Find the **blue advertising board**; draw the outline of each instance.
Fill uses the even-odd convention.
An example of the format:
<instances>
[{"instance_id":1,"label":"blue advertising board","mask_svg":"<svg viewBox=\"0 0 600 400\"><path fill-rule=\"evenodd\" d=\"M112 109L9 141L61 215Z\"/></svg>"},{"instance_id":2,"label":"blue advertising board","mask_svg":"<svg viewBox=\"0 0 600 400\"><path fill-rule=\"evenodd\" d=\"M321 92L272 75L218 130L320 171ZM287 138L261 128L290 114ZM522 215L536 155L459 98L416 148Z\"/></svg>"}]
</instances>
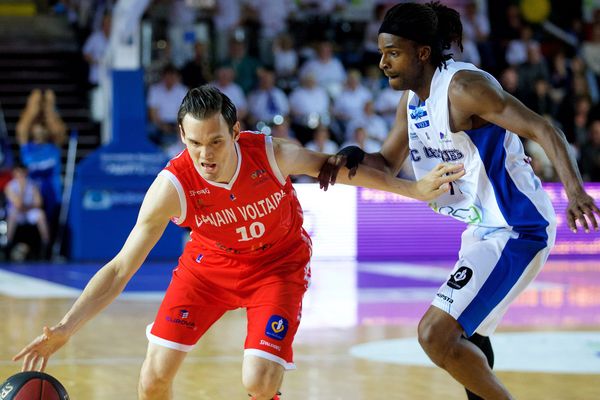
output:
<instances>
[{"instance_id":1,"label":"blue advertising board","mask_svg":"<svg viewBox=\"0 0 600 400\"><path fill-rule=\"evenodd\" d=\"M72 260L80 261L93 260L107 260L117 254L135 223L139 209L148 188L168 160L165 154L146 139L146 119L142 70L134 71L113 71L113 139L111 143L100 148L78 164L75 172L69 217L69 226L71 234L70 256ZM170 223L163 236L149 255L148 259L173 259L174 264L182 250L184 231Z\"/></svg>"}]
</instances>

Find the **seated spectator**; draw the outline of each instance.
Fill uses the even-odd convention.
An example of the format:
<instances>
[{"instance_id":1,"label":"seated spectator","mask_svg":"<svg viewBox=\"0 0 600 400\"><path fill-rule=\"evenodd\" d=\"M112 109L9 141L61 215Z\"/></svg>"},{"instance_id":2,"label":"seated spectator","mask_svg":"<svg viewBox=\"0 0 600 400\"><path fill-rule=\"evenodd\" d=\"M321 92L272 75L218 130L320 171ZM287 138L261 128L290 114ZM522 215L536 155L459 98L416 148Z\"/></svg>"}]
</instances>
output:
<instances>
[{"instance_id":1,"label":"seated spectator","mask_svg":"<svg viewBox=\"0 0 600 400\"><path fill-rule=\"evenodd\" d=\"M206 48L204 44L198 41L194 46L194 57L184 65L181 71L182 81L187 88L194 88L210 82L212 79L212 73L209 58L206 53Z\"/></svg>"},{"instance_id":2,"label":"seated spectator","mask_svg":"<svg viewBox=\"0 0 600 400\"><path fill-rule=\"evenodd\" d=\"M311 74L315 77L317 84L325 89L334 99L339 94L346 79L346 72L342 64L333 54L333 46L331 42L325 41L321 41L317 48L317 57L305 62L300 71L301 76L307 74Z\"/></svg>"},{"instance_id":3,"label":"seated spectator","mask_svg":"<svg viewBox=\"0 0 600 400\"><path fill-rule=\"evenodd\" d=\"M42 197L38 188L34 182L28 176L27 167L19 161L15 166L13 172L14 177L6 186L4 191L7 201L7 258L11 259L11 251L14 245L15 234L18 226L27 224L36 226L39 232L41 243L40 250L41 258L45 258L50 241L49 227L43 207Z\"/></svg>"},{"instance_id":4,"label":"seated spectator","mask_svg":"<svg viewBox=\"0 0 600 400\"><path fill-rule=\"evenodd\" d=\"M589 68L595 73L596 77L600 77L600 23L593 24L591 39L583 42L581 49L581 55L583 59Z\"/></svg>"},{"instance_id":5,"label":"seated spectator","mask_svg":"<svg viewBox=\"0 0 600 400\"><path fill-rule=\"evenodd\" d=\"M600 120L595 120L590 123L588 130L588 139L587 143L583 148L581 152L581 167L583 179L586 181L596 182L600 182Z\"/></svg>"},{"instance_id":6,"label":"seated spectator","mask_svg":"<svg viewBox=\"0 0 600 400\"><path fill-rule=\"evenodd\" d=\"M270 133L272 137L284 139L288 140L300 145L300 142L299 142L290 126L289 119L285 118L279 123L274 123L270 128Z\"/></svg>"},{"instance_id":7,"label":"seated spectator","mask_svg":"<svg viewBox=\"0 0 600 400\"><path fill-rule=\"evenodd\" d=\"M0 132L0 191L4 191L3 190L8 181L12 180L13 155L4 133Z\"/></svg>"},{"instance_id":8,"label":"seated spectator","mask_svg":"<svg viewBox=\"0 0 600 400\"><path fill-rule=\"evenodd\" d=\"M312 138L314 129L320 124L329 125L330 119L329 109L330 101L328 94L322 87L318 86L315 78L312 73L307 73L301 76L300 86L295 89L291 92L289 97L290 109L292 120L292 126L297 135L298 139L304 144Z\"/></svg>"},{"instance_id":9,"label":"seated spectator","mask_svg":"<svg viewBox=\"0 0 600 400\"><path fill-rule=\"evenodd\" d=\"M150 140L157 144L170 155L175 155L184 147L179 138L179 132L177 126L177 113L181 102L187 93L188 89L179 82L179 74L176 68L172 65L167 65L164 69L162 75L162 80L150 86L148 93L147 103L149 120L150 120L149 135Z\"/></svg>"},{"instance_id":10,"label":"seated spectator","mask_svg":"<svg viewBox=\"0 0 600 400\"><path fill-rule=\"evenodd\" d=\"M383 117L386 122L388 126L392 126L395 120L397 108L401 98L403 94L403 91L395 90L388 86L381 90L381 91L375 100L374 108L377 113Z\"/></svg>"},{"instance_id":11,"label":"seated spectator","mask_svg":"<svg viewBox=\"0 0 600 400\"><path fill-rule=\"evenodd\" d=\"M343 148L349 146L356 146L368 153L378 152L381 148L378 142L368 138L366 127L359 125L354 128L353 134L351 139L343 143L340 147Z\"/></svg>"},{"instance_id":12,"label":"seated spectator","mask_svg":"<svg viewBox=\"0 0 600 400\"><path fill-rule=\"evenodd\" d=\"M22 161L28 168L29 176L37 185L41 193L45 212L51 227L56 226L62 194L61 173L62 166L61 153L61 148L66 138L66 127L55 106L56 101L54 92L48 89L42 94L41 90L35 89L31 94L16 126L16 138L20 148L20 156Z\"/></svg>"},{"instance_id":13,"label":"seated spectator","mask_svg":"<svg viewBox=\"0 0 600 400\"><path fill-rule=\"evenodd\" d=\"M365 127L369 139L377 142L381 146L387 137L389 130L389 128L385 120L379 115L375 113L374 106L372 101L367 101L364 106L363 113L352 119L348 125L346 131L346 139L350 140L357 126L361 126Z\"/></svg>"},{"instance_id":14,"label":"seated spectator","mask_svg":"<svg viewBox=\"0 0 600 400\"><path fill-rule=\"evenodd\" d=\"M215 75L216 80L212 84L227 96L228 96L236 107L238 119L242 123L246 119L248 111L248 105L245 93L239 85L235 81L235 71L232 66L225 64L217 68Z\"/></svg>"},{"instance_id":15,"label":"seated spectator","mask_svg":"<svg viewBox=\"0 0 600 400\"><path fill-rule=\"evenodd\" d=\"M506 62L512 66L517 66L527 61L529 50L534 47L540 50L540 43L533 38L533 30L530 26L526 25L521 28L520 34L520 38L518 39L511 40L508 45L505 56Z\"/></svg>"},{"instance_id":16,"label":"seated spectator","mask_svg":"<svg viewBox=\"0 0 600 400\"><path fill-rule=\"evenodd\" d=\"M313 151L318 152L331 154L335 154L338 150L339 146L330 138L330 132L328 127L323 125L319 125L315 131L312 140L306 143L305 147Z\"/></svg>"},{"instance_id":17,"label":"seated spectator","mask_svg":"<svg viewBox=\"0 0 600 400\"><path fill-rule=\"evenodd\" d=\"M101 29L93 32L87 39L83 47L83 55L85 60L89 65L89 71L88 80L91 86L98 86L100 75L100 66L103 60L104 55L108 47L111 29L112 20L110 15L105 15L102 21L102 25Z\"/></svg>"},{"instance_id":18,"label":"seated spectator","mask_svg":"<svg viewBox=\"0 0 600 400\"><path fill-rule=\"evenodd\" d=\"M253 89L255 88L257 80L257 73L260 63L257 59L247 54L246 42L232 38L229 44L229 56L225 59L224 63L229 65L235 70L235 82L241 87L245 95Z\"/></svg>"},{"instance_id":19,"label":"seated spectator","mask_svg":"<svg viewBox=\"0 0 600 400\"><path fill-rule=\"evenodd\" d=\"M297 73L299 60L298 54L294 46L293 38L288 34L281 34L275 41L273 45L273 51L274 67L277 79L278 86L287 91L291 90L297 83Z\"/></svg>"},{"instance_id":20,"label":"seated spectator","mask_svg":"<svg viewBox=\"0 0 600 400\"><path fill-rule=\"evenodd\" d=\"M350 70L347 76L346 82L341 92L334 102L333 109L333 113L340 127L340 131L344 132L347 125L351 119L362 117L365 104L373 99L370 91L361 84L361 73L357 70Z\"/></svg>"},{"instance_id":21,"label":"seated spectator","mask_svg":"<svg viewBox=\"0 0 600 400\"><path fill-rule=\"evenodd\" d=\"M258 72L259 80L259 84L257 89L251 92L248 98L249 110L249 116L250 124L253 125L260 121L269 124L274 122L276 118L286 118L289 113L289 104L287 96L282 90L275 86L275 73L271 68L265 67L261 67Z\"/></svg>"}]
</instances>

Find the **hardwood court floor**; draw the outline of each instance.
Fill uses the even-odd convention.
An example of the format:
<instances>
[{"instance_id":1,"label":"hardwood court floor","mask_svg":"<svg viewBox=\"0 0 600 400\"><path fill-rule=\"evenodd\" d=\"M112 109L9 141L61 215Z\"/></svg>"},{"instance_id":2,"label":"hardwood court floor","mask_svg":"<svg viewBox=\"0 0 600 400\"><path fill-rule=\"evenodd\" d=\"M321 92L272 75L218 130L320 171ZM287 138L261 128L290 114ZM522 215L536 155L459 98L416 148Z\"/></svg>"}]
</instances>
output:
<instances>
[{"instance_id":1,"label":"hardwood court floor","mask_svg":"<svg viewBox=\"0 0 600 400\"><path fill-rule=\"evenodd\" d=\"M287 372L283 386L284 400L321 399L367 400L374 399L466 399L463 389L441 370L427 366L403 365L356 357L350 354L350 349L357 344L415 336L417 319L411 316L411 309L418 308L417 315L429 301L412 292L412 299L399 301L385 288L362 287L345 295L333 280L337 276L339 282L339 271L318 270L313 264L313 291L305 303L306 326L301 325L295 347L297 371ZM52 358L47 371L63 382L74 400L136 399L136 382L146 349L145 326L153 319L160 300L154 298L150 300L120 299L88 324L60 351ZM557 274L574 265L556 264L547 268L541 285L527 293L506 316L508 322L499 329L499 334L506 332L582 331L599 334L598 309L600 305L600 281L597 266L585 267L585 278L572 271L567 274L569 290L560 296L551 282L557 283ZM245 326L245 311L232 311L215 324L189 355L176 380L175 399L247 399L241 384L241 365ZM0 381L19 370L19 365L9 361L11 356L40 332L42 324L57 322L73 302L73 298L18 298L0 295ZM585 373L518 372L498 371L499 376L518 399L571 400L600 400L600 376L599 372ZM521 323L521 311L532 305L532 292L541 302L530 310L542 315L531 325ZM600 365L600 335L590 346ZM351 280L348 287L365 286L358 268L359 283ZM499 362L514 355L497 352L496 357ZM568 298L561 307L556 307L556 296ZM574 354L562 354L566 363L573 363ZM557 351L556 346L548 344L548 353ZM353 316L348 320L339 316L346 313ZM569 311L574 304L580 304L576 311ZM379 299L372 293L381 291ZM397 309L405 309L405 314L398 313ZM391 289L402 292L401 287Z\"/></svg>"}]
</instances>

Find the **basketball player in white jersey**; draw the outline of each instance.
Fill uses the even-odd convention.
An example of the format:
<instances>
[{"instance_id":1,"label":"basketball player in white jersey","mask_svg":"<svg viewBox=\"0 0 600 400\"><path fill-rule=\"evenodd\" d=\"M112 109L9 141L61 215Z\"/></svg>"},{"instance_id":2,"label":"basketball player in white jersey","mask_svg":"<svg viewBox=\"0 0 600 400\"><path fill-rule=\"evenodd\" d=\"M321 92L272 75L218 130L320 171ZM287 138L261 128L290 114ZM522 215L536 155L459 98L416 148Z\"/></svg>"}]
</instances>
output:
<instances>
[{"instance_id":1,"label":"basketball player in white jersey","mask_svg":"<svg viewBox=\"0 0 600 400\"><path fill-rule=\"evenodd\" d=\"M335 183L339 168L343 165L353 170L361 163L396 175L408 156L417 179L439 162L464 163L466 175L454 183L450 191L429 203L433 210L470 224L462 235L462 245L454 269L438 291L433 303L421 320L418 329L419 342L434 363L447 371L466 388L469 399L511 399L510 393L492 371L493 353L489 339L509 305L535 277L545 263L555 239L556 219L551 203L534 173L517 135L538 142L552 161L568 195L567 221L572 231L577 232L577 222L586 231L599 228L596 218L599 211L592 198L585 192L575 162L568 152L564 134L502 89L492 76L470 64L455 62L445 52L454 41L461 47L462 28L458 12L436 2L425 4L405 3L394 6L387 13L379 31L378 44L381 54L380 67L389 79L390 87L405 92L398 106L395 124L379 153L367 154L357 148L344 148L323 165L319 179L322 187Z\"/></svg>"}]
</instances>

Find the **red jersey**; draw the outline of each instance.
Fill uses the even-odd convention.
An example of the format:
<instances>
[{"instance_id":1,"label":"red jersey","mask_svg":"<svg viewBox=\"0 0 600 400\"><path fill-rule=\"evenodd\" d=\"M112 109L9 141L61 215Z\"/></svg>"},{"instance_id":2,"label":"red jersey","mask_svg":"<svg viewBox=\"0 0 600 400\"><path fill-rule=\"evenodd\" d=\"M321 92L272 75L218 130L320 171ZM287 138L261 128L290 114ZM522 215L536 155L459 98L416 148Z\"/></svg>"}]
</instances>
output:
<instances>
[{"instance_id":1,"label":"red jersey","mask_svg":"<svg viewBox=\"0 0 600 400\"><path fill-rule=\"evenodd\" d=\"M191 239L186 246L182 258L183 263L198 261L198 257L212 253L242 257L257 258L267 255L272 259L280 255L284 255L296 246L310 246L310 239L302 227L303 216L301 207L289 178L284 178L276 163L273 149L272 138L259 133L241 132L239 140L235 144L238 155L238 164L233 177L229 183L219 183L205 180L196 169L187 149L171 160L160 174L170 179L178 191L181 207L181 215L173 220L177 225L191 229Z\"/></svg>"}]
</instances>

